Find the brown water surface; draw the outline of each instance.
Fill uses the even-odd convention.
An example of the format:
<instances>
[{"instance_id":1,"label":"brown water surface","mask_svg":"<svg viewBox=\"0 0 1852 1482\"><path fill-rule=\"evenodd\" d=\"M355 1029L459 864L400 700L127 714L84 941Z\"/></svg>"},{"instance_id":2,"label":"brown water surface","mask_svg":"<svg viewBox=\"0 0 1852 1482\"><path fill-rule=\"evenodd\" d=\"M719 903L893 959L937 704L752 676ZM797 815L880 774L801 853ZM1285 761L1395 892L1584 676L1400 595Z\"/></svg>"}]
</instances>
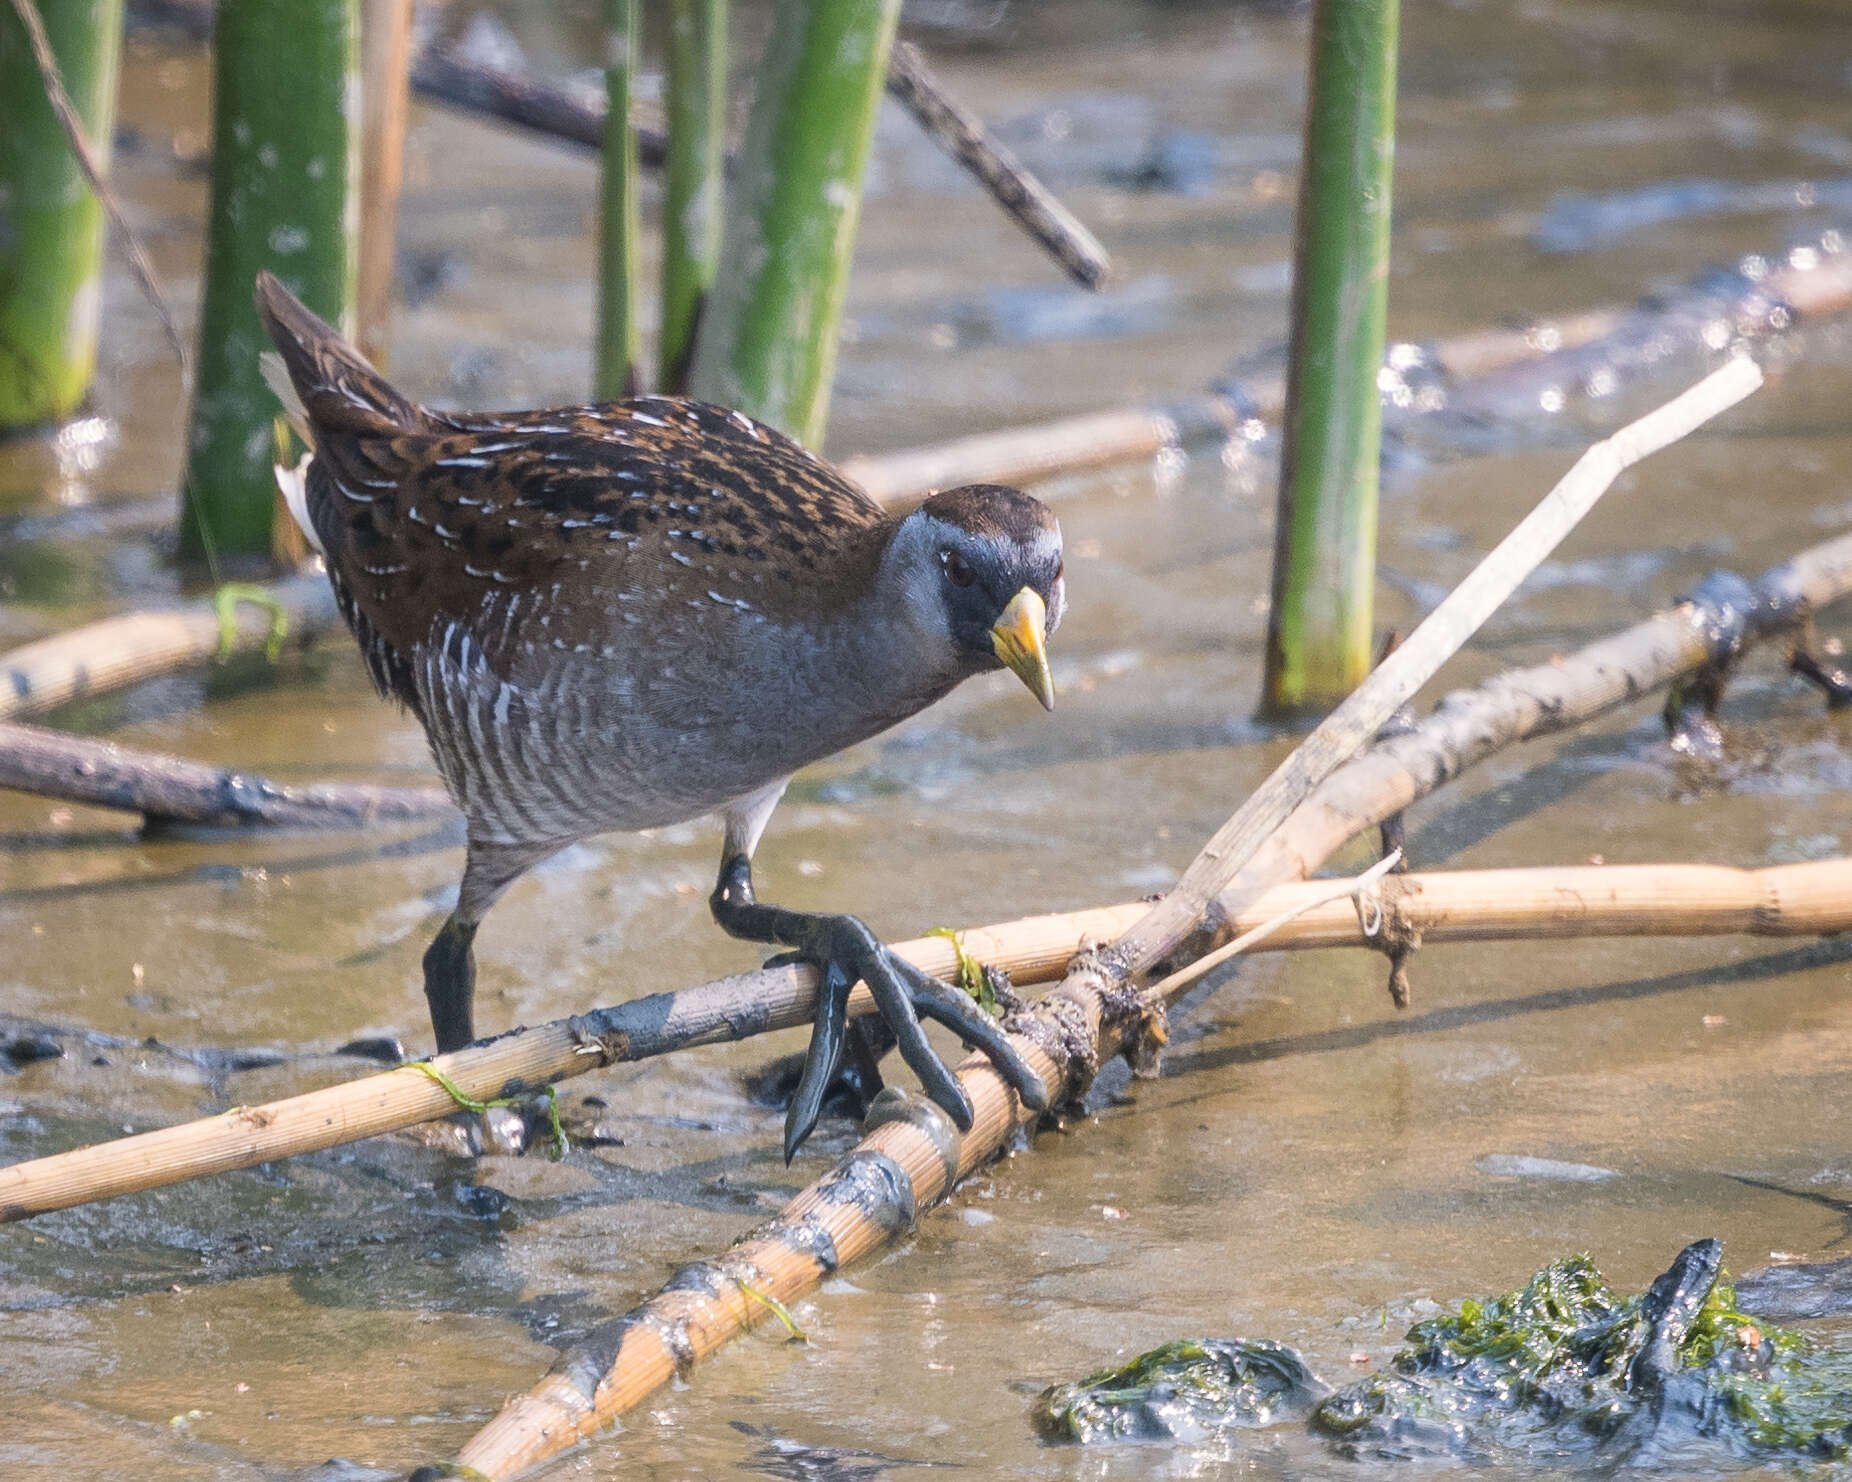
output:
<instances>
[{"instance_id":1,"label":"brown water surface","mask_svg":"<svg viewBox=\"0 0 1852 1482\"><path fill-rule=\"evenodd\" d=\"M973 1181L896 1249L797 1306L808 1347L756 1334L562 1466L561 1476L904 1477L923 1464L1035 1478L1351 1473L1307 1442L1272 1437L1229 1452L1044 1448L1026 1421L1033 1392L1177 1335L1274 1336L1340 1383L1433 1303L1511 1287L1552 1256L1587 1249L1618 1284L1637 1288L1695 1236L1722 1237L1733 1268L1844 1254L1852 1189L1852 952L1844 945L1724 939L1434 948L1416 960L1414 1008L1393 1011L1378 958L1336 953L1254 961L1181 1025L1164 1077ZM852 1143L852 1125L829 1119L789 1171L776 1156L781 1113L751 1095L754 1072L803 1043L796 1033L573 1081L563 1100L603 1138L568 1161L459 1160L389 1139L0 1230L0 1472L10 1479L250 1479L341 1457L394 1469L448 1455L573 1334L749 1228ZM1196 389L1281 339L1306 20L1273 9L1095 4L969 10L981 40L926 32L945 73L1108 240L1124 279L1097 300L1072 289L890 109L883 117L829 445L860 452ZM852 910L893 936L1161 890L1288 742L1253 725L1270 536L1270 443L1246 457L1209 451L1059 483L1073 604L1055 647L1060 710L1046 718L1002 675L800 778L760 852L762 889L789 905ZM1834 5L1489 0L1407 8L1391 332L1416 340L1620 301L1819 234L1852 166L1851 35ZM0 1013L108 1037L0 1080L0 1158L9 1161L319 1085L365 1068L330 1051L366 1031L425 1039L417 960L454 888L459 840L443 828L321 837L140 838L122 815L0 797ZM1852 714L1829 715L1766 656L1738 678L1725 714L1748 756L1699 788L1671 764L1649 702L1600 726L1499 757L1411 817L1419 866L1699 860L1749 866L1852 852ZM1447 674L1451 684L1569 649L1664 604L1720 563L1751 573L1852 521L1852 355L1829 324L1784 340L1780 376L1748 409L1637 471ZM401 235L419 297L399 311L391 368L412 393L451 403L549 404L585 395L595 174L581 155L421 106ZM116 268L94 421L0 450L0 508L20 519L0 561L3 642L171 593L175 579L135 511L172 490L181 455L175 381L151 318ZM702 825L586 843L522 880L481 933L480 1024L496 1030L738 970L755 959L706 917L718 831ZM177 677L58 716L62 723L277 775L428 779L421 737L372 693L344 637L284 662ZM1701 368L1679 356L1666 372L1490 430L1470 456L1402 456L1384 496L1382 625L1406 629L1561 472L1580 433ZM184 312L195 304L206 74L193 50L142 35L124 67L124 189ZM583 65L583 26L520 33L547 66ZM195 1052L261 1046L289 1052L283 1065L232 1071Z\"/></svg>"}]
</instances>

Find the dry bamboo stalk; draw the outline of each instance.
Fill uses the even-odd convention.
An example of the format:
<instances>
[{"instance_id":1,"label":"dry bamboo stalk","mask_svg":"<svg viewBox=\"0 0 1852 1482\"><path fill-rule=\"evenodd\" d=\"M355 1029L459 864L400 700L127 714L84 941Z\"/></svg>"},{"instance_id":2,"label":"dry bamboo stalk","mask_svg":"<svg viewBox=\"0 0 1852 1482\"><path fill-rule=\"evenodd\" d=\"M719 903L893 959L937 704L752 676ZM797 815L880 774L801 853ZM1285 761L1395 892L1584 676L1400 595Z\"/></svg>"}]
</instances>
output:
<instances>
[{"instance_id":1,"label":"dry bamboo stalk","mask_svg":"<svg viewBox=\"0 0 1852 1482\"><path fill-rule=\"evenodd\" d=\"M1753 935L1760 936L1833 935L1852 930L1852 857L1750 869L1708 865L1624 865L1418 873L1387 876L1375 887L1386 914L1429 943L1608 936ZM1360 940L1361 928L1350 900L1315 908L1280 932L1301 947ZM1294 892L1310 892L1329 882L1311 881L1273 887L1231 921L1238 934L1261 907L1289 901Z\"/></svg>"},{"instance_id":2,"label":"dry bamboo stalk","mask_svg":"<svg viewBox=\"0 0 1852 1482\"><path fill-rule=\"evenodd\" d=\"M1313 789L1384 724L1556 545L1628 465L1699 426L1761 385L1754 363L1738 360L1588 452L1538 506L1218 830L1173 890L1109 949L1083 953L1052 992L1004 1024L1039 1075L1048 1105L1058 1105L1087 1083L1098 1060L1130 1039L1162 1038L1152 1010L1126 980L1183 940L1219 891ZM783 1301L821 1282L847 1249L859 1253L883 1244L966 1173L998 1153L1028 1115L986 1056L972 1055L956 1072L974 1111L974 1125L961 1138L938 1111L920 1098L906 1098L904 1119L876 1126L856 1149L735 1250ZM606 1426L637 1400L742 1329L739 1303L727 1289L740 1279L722 1266L705 1282L680 1279L569 1351L535 1389L513 1400L459 1452L456 1467L505 1482ZM840 1216L824 1260L814 1237L815 1216ZM452 1474L441 1468L423 1468L411 1482Z\"/></svg>"},{"instance_id":3,"label":"dry bamboo stalk","mask_svg":"<svg viewBox=\"0 0 1852 1482\"><path fill-rule=\"evenodd\" d=\"M1070 991L1089 978L1104 993L1151 967L1194 929L1214 899L1311 791L1362 747L1426 683L1579 522L1628 467L1685 436L1752 393L1763 381L1753 360L1735 358L1679 396L1588 449L1554 488L1317 728L1212 837L1171 891L1102 955L1069 973Z\"/></svg>"},{"instance_id":4,"label":"dry bamboo stalk","mask_svg":"<svg viewBox=\"0 0 1852 1482\"><path fill-rule=\"evenodd\" d=\"M1238 395L1207 394L1145 409L1120 409L973 435L939 444L847 459L842 469L883 502L917 498L935 490L976 482L1028 483L1083 470L1147 459L1197 441L1226 435L1246 419L1277 420L1284 404L1285 382L1278 374L1241 379ZM1553 357L1586 350L1627 327L1638 316L1662 312L1651 301L1643 306L1602 308L1541 322L1523 329L1482 331L1454 336L1423 347L1427 361L1463 391L1475 380L1497 379L1501 373L1528 368L1534 373ZM1852 302L1852 253L1786 262L1770 271L1757 285L1767 298L1809 317L1843 312Z\"/></svg>"},{"instance_id":5,"label":"dry bamboo stalk","mask_svg":"<svg viewBox=\"0 0 1852 1482\"><path fill-rule=\"evenodd\" d=\"M256 1107L238 1108L216 1116L0 1169L0 1222L345 1143L449 1115L457 1104L443 1088L419 1071L401 1068ZM473 1099L491 1100L528 1091L606 1065L809 1023L814 1016L816 972L808 966L791 965L737 975L675 993L655 994L565 1020L517 1031L431 1061ZM1057 976L1083 940L1112 936L1145 908L1137 904L1034 918L967 933L967 948L1024 982ZM956 947L940 936L899 943L893 949L934 975L948 976L956 970ZM874 1011L866 989L858 986L849 1002L852 1015Z\"/></svg>"},{"instance_id":6,"label":"dry bamboo stalk","mask_svg":"<svg viewBox=\"0 0 1852 1482\"><path fill-rule=\"evenodd\" d=\"M1616 306L1567 315L1518 330L1503 328L1461 334L1433 344L1432 360L1450 379L1463 380L1484 377L1567 350L1580 349L1615 332L1630 311Z\"/></svg>"},{"instance_id":7,"label":"dry bamboo stalk","mask_svg":"<svg viewBox=\"0 0 1852 1482\"><path fill-rule=\"evenodd\" d=\"M1838 859L1752 870L1696 865L1649 865L1420 873L1386 878L1377 887L1390 920L1431 944L1459 941L1628 935L1824 936L1852 929L1852 859ZM448 1115L456 1103L426 1076L400 1070L0 1169L0 1220L10 1220L337 1145ZM788 967L755 972L500 1037L433 1062L477 1100L565 1079L608 1064L808 1022L814 1010L814 972ZM1145 912L1143 903L1029 918L960 932L960 944L969 955L1025 984L1052 981L1082 944L1112 936ZM1261 894L1228 923L1237 935L1315 901L1256 950L1370 947L1350 899L1328 899L1350 881L1292 881ZM900 943L894 950L938 976L955 970L955 947L941 936ZM873 1012L872 1000L859 988L851 1001L851 1014ZM599 1053L583 1053L588 1036L599 1040Z\"/></svg>"},{"instance_id":8,"label":"dry bamboo stalk","mask_svg":"<svg viewBox=\"0 0 1852 1482\"><path fill-rule=\"evenodd\" d=\"M1384 741L1335 772L1224 888L1206 922L1217 940L1230 934L1222 917L1244 916L1243 901L1279 880L1305 877L1347 840L1394 815L1505 746L1569 729L1699 670L1716 658L1715 631L1728 615L1687 602L1549 663L1497 675L1477 687L1450 693L1412 730ZM1742 617L1744 646L1789 629L1812 612L1852 593L1852 532L1807 549L1766 572L1754 586L1756 601Z\"/></svg>"},{"instance_id":9,"label":"dry bamboo stalk","mask_svg":"<svg viewBox=\"0 0 1852 1482\"><path fill-rule=\"evenodd\" d=\"M885 1116L837 1165L717 1259L686 1264L660 1291L624 1315L597 1327L564 1355L533 1389L513 1399L463 1447L453 1464L417 1468L405 1482L432 1482L457 1475L509 1482L601 1431L657 1389L771 1314L768 1305L749 1296L747 1286L788 1306L829 1276L911 1229L917 1216L987 1161L1019 1126L1032 1119L985 1057L974 1056L955 1071L973 1110L973 1128L961 1136L937 1107L917 1096L882 1093L869 1122ZM1033 1041L1018 1038L1018 1047L1049 1088L1063 1084L1063 1068ZM1098 1020L1077 1029L1096 1040Z\"/></svg>"},{"instance_id":10,"label":"dry bamboo stalk","mask_svg":"<svg viewBox=\"0 0 1852 1482\"><path fill-rule=\"evenodd\" d=\"M0 787L101 807L128 809L155 820L221 827L347 828L453 814L454 806L442 790L325 782L282 784L253 773L207 765L42 728L0 721Z\"/></svg>"},{"instance_id":11,"label":"dry bamboo stalk","mask_svg":"<svg viewBox=\"0 0 1852 1482\"><path fill-rule=\"evenodd\" d=\"M220 622L211 600L172 609L136 612L94 622L13 650L0 659L0 719L36 715L76 699L105 693L175 669L212 660L222 648ZM339 621L326 577L307 569L261 589L285 617L291 638L308 639ZM232 648L241 652L265 647L271 630L271 615L261 606L244 601L235 610Z\"/></svg>"},{"instance_id":12,"label":"dry bamboo stalk","mask_svg":"<svg viewBox=\"0 0 1852 1482\"><path fill-rule=\"evenodd\" d=\"M916 498L937 489L984 482L1026 484L1075 471L1137 461L1214 436L1227 436L1239 421L1233 405L1223 397L1208 394L1153 408L1107 411L965 437L926 447L846 459L841 470L881 503Z\"/></svg>"}]
</instances>

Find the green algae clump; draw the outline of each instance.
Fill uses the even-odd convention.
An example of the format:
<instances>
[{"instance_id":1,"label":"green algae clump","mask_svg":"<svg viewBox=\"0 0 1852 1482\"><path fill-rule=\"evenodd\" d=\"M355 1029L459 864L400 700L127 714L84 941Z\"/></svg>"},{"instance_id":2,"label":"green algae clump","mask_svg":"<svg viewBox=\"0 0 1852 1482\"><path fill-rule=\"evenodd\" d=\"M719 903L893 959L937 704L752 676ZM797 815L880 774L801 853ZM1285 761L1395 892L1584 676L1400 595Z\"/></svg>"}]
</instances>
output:
<instances>
[{"instance_id":1,"label":"green algae clump","mask_svg":"<svg viewBox=\"0 0 1852 1482\"><path fill-rule=\"evenodd\" d=\"M1264 1340L1185 1340L1167 1343L1118 1368L1102 1371L1077 1382L1053 1386L1039 1395L1031 1415L1042 1437L1054 1441L1202 1440L1229 1429L1267 1426L1284 1419L1303 1417L1329 1391L1291 1347Z\"/></svg>"},{"instance_id":2,"label":"green algae clump","mask_svg":"<svg viewBox=\"0 0 1852 1482\"><path fill-rule=\"evenodd\" d=\"M1721 1278L1721 1245L1711 1240L1695 1242L1640 1297L1619 1297L1585 1254L1553 1262L1514 1294L1461 1304L1460 1312L1415 1325L1386 1371L1329 1397L1312 1412L1311 1427L1354 1457L1446 1454L1493 1460L1521 1454L1533 1461L1622 1456L1638 1462L1722 1447L1745 1459L1785 1454L1832 1458L1852 1451L1852 1355L1817 1348L1801 1335L1772 1327L1736 1309L1734 1289Z\"/></svg>"},{"instance_id":3,"label":"green algae clump","mask_svg":"<svg viewBox=\"0 0 1852 1482\"><path fill-rule=\"evenodd\" d=\"M1742 1312L1722 1271L1720 1242L1695 1241L1639 1296L1618 1295L1585 1254L1552 1262L1515 1293L1463 1302L1457 1312L1415 1324L1383 1372L1333 1393L1287 1346L1259 1340L1175 1341L1111 1370L1042 1393L1033 1420L1044 1438L1069 1441L1211 1440L1230 1432L1304 1418L1312 1435L1349 1459L1449 1460L1477 1465L1703 1466L1724 1457L1752 1463L1787 1458L1839 1459L1852 1455L1852 1356Z\"/></svg>"}]
</instances>

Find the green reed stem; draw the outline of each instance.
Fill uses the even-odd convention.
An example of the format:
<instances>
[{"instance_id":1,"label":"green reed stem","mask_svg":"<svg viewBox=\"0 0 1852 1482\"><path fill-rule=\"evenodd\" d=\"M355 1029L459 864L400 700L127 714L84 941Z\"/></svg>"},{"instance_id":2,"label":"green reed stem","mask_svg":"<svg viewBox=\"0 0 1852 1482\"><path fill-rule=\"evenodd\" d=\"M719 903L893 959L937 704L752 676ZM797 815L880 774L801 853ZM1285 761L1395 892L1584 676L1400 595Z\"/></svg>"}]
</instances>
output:
<instances>
[{"instance_id":1,"label":"green reed stem","mask_svg":"<svg viewBox=\"0 0 1852 1482\"><path fill-rule=\"evenodd\" d=\"M737 157L717 278L700 323L690 387L694 395L746 410L814 448L821 444L861 197L864 168L900 6L900 0L777 0L744 142Z\"/></svg>"},{"instance_id":2,"label":"green reed stem","mask_svg":"<svg viewBox=\"0 0 1852 1482\"><path fill-rule=\"evenodd\" d=\"M727 0L671 0L667 82L668 141L664 183L661 304L658 356L660 390L678 394L687 390L698 326L720 256L723 227L727 60Z\"/></svg>"},{"instance_id":3,"label":"green reed stem","mask_svg":"<svg viewBox=\"0 0 1852 1482\"><path fill-rule=\"evenodd\" d=\"M639 0L605 0L607 114L604 125L600 220L599 314L595 374L596 395L603 400L632 395L642 389L639 272L639 162L635 135L630 123L631 83L639 58Z\"/></svg>"},{"instance_id":4,"label":"green reed stem","mask_svg":"<svg viewBox=\"0 0 1852 1482\"><path fill-rule=\"evenodd\" d=\"M1289 377L1267 666L1262 709L1275 714L1327 709L1354 688L1370 670L1381 419L1378 374L1384 347L1392 188L1398 0L1317 0L1313 24L1311 97L1303 158Z\"/></svg>"},{"instance_id":5,"label":"green reed stem","mask_svg":"<svg viewBox=\"0 0 1852 1482\"><path fill-rule=\"evenodd\" d=\"M261 379L257 356L268 345L252 302L255 274L267 267L316 312L344 329L352 329L359 185L358 0L239 0L219 7L215 40L213 159L206 276L199 341L198 374L182 500L181 554L270 556L276 494L271 472L273 400Z\"/></svg>"},{"instance_id":6,"label":"green reed stem","mask_svg":"<svg viewBox=\"0 0 1852 1482\"><path fill-rule=\"evenodd\" d=\"M87 185L45 91L23 21L10 4L0 3L0 430L21 428L66 417L80 405L94 369L102 295L105 223L102 205ZM122 0L39 0L39 11L63 80L102 169L106 169L113 130L122 23Z\"/></svg>"}]
</instances>

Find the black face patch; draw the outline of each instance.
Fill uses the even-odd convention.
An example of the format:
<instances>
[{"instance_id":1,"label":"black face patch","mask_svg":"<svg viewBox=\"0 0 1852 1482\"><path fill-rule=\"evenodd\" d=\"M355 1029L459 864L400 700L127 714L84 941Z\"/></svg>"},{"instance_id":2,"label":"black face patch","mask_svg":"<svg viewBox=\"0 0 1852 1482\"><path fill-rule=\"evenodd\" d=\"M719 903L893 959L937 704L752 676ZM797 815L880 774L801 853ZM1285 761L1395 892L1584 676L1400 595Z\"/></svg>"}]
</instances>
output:
<instances>
[{"instance_id":1,"label":"black face patch","mask_svg":"<svg viewBox=\"0 0 1852 1482\"><path fill-rule=\"evenodd\" d=\"M973 485L934 495L921 508L944 528L938 556L941 595L949 629L958 648L969 656L993 656L991 630L1011 600L1026 587L1038 593L1048 607L1051 627L1059 618L1062 556L1059 528L1052 511L1033 497L1003 485Z\"/></svg>"}]
</instances>

